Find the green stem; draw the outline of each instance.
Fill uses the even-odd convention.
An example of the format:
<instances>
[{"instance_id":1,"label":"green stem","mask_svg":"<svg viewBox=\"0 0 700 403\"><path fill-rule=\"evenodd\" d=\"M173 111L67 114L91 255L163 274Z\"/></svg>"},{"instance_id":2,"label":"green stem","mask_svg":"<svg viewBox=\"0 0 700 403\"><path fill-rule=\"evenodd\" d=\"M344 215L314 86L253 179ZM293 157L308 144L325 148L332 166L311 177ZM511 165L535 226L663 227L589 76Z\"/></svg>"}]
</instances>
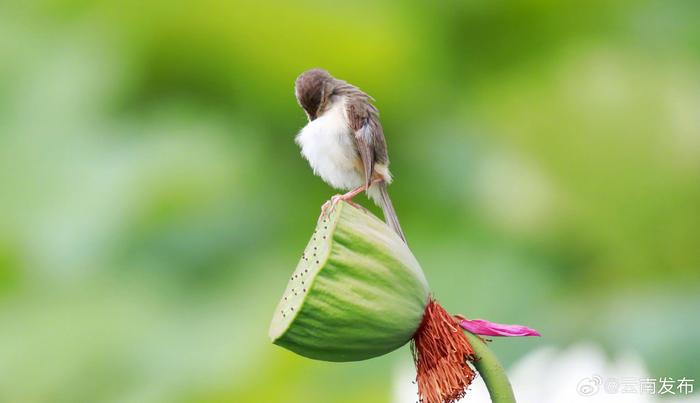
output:
<instances>
[{"instance_id":1,"label":"green stem","mask_svg":"<svg viewBox=\"0 0 700 403\"><path fill-rule=\"evenodd\" d=\"M512 388L503 368L496 357L483 340L477 336L467 331L464 331L475 352L477 359L473 364L483 379L486 385L493 403L516 403Z\"/></svg>"}]
</instances>

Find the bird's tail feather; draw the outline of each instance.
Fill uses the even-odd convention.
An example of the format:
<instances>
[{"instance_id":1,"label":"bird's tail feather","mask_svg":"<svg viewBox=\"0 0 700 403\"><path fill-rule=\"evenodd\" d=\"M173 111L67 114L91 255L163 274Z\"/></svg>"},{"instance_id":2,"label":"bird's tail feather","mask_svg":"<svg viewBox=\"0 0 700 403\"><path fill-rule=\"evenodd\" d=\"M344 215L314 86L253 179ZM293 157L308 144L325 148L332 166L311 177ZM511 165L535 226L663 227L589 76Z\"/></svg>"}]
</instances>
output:
<instances>
[{"instance_id":1,"label":"bird's tail feather","mask_svg":"<svg viewBox=\"0 0 700 403\"><path fill-rule=\"evenodd\" d=\"M406 239L401 227L391 200L388 193L386 182L382 181L376 183L371 186L368 192L370 196L382 209L385 221L401 238L406 243Z\"/></svg>"}]
</instances>

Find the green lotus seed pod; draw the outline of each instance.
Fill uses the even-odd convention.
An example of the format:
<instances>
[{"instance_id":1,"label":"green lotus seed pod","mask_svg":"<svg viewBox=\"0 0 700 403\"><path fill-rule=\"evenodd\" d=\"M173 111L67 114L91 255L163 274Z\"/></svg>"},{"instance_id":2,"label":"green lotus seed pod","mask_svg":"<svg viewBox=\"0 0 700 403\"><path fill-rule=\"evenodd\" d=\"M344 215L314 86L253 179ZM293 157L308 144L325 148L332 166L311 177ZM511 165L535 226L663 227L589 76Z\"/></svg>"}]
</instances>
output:
<instances>
[{"instance_id":1,"label":"green lotus seed pod","mask_svg":"<svg viewBox=\"0 0 700 403\"><path fill-rule=\"evenodd\" d=\"M332 212L321 219L296 268L274 314L269 333L274 343L309 358L331 361L357 361L385 354L406 344L418 329L429 300L429 287L420 266L405 243L382 221L368 212L341 201L335 207Z\"/></svg>"}]
</instances>

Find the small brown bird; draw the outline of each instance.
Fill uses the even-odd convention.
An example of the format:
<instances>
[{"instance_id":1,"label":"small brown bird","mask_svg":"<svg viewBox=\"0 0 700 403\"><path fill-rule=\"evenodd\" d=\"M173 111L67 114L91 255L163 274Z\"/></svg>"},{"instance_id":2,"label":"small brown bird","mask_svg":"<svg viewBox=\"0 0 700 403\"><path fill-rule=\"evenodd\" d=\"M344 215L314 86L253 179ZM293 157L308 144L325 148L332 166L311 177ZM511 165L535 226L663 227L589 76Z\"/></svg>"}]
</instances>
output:
<instances>
[{"instance_id":1,"label":"small brown bird","mask_svg":"<svg viewBox=\"0 0 700 403\"><path fill-rule=\"evenodd\" d=\"M382 208L387 223L405 242L405 238L387 190L387 186L392 180L388 167L389 163L386 144L377 109L372 104L373 98L351 84L333 77L324 69L312 69L300 74L295 83L295 94L298 102L307 115L309 122L296 137L296 142L301 148L301 153L309 162L315 174L336 189L349 191L345 194L333 196L330 203L331 206L339 200L352 202L352 198L363 191ZM329 203L325 203L324 210L329 207Z\"/></svg>"}]
</instances>

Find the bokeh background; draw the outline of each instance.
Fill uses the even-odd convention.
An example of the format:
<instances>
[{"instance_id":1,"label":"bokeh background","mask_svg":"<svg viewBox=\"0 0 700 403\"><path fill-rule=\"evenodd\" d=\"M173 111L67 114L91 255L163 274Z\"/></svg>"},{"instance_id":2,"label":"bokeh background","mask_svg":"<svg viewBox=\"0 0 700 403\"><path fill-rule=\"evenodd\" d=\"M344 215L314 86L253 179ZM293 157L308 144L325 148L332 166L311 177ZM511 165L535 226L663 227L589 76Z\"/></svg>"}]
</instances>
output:
<instances>
[{"instance_id":1,"label":"bokeh background","mask_svg":"<svg viewBox=\"0 0 700 403\"><path fill-rule=\"evenodd\" d=\"M603 346L609 354L630 350L642 356L654 376L697 377L700 373L700 231L700 5L695 1L494 2L490 1L225 2L44 0L0 2L0 402L390 402L395 368L410 359L408 347L367 362L338 364L309 361L268 343L266 326L315 222L320 205L335 192L313 175L292 139L306 121L293 96L293 81L304 69L320 66L370 92L381 111L395 179L390 191L408 237L437 297L451 312L536 327L544 338L499 340L492 346L507 366L537 346L564 346L583 341Z\"/></svg>"}]
</instances>

